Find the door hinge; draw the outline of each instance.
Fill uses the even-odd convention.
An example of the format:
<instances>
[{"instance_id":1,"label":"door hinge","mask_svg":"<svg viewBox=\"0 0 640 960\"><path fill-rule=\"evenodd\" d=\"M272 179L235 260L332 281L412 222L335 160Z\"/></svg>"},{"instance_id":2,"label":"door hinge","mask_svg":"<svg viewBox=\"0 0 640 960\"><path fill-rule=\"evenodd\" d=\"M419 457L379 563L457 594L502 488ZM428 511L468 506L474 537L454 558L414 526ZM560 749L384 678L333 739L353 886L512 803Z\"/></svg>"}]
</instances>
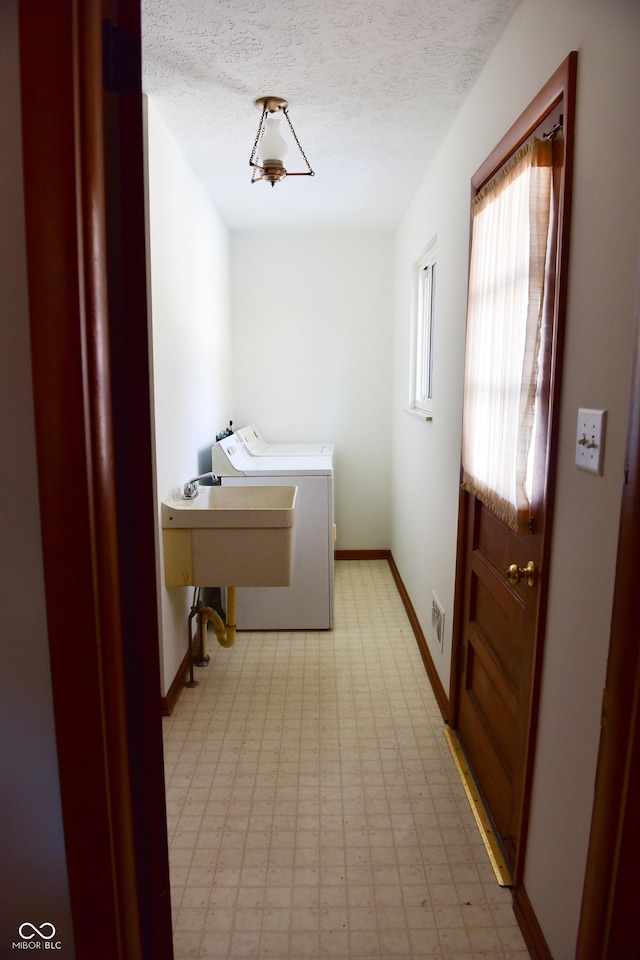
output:
<instances>
[{"instance_id":1,"label":"door hinge","mask_svg":"<svg viewBox=\"0 0 640 960\"><path fill-rule=\"evenodd\" d=\"M142 88L141 79L141 52L139 39L135 34L120 27L114 25L106 19L103 23L103 84L106 91L122 95L141 93Z\"/></svg>"}]
</instances>

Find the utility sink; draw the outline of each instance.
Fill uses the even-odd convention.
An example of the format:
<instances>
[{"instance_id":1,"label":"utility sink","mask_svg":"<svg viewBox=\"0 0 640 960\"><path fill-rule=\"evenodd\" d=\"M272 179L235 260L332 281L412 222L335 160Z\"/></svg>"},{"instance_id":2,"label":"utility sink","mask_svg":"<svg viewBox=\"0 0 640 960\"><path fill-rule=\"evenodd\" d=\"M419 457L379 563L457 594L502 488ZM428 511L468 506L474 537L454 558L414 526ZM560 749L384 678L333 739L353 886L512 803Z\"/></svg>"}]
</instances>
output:
<instances>
[{"instance_id":1,"label":"utility sink","mask_svg":"<svg viewBox=\"0 0 640 960\"><path fill-rule=\"evenodd\" d=\"M194 499L184 499L179 493L162 501L162 520L166 586L287 586L291 583L293 560L293 532L297 486L202 486Z\"/></svg>"}]
</instances>

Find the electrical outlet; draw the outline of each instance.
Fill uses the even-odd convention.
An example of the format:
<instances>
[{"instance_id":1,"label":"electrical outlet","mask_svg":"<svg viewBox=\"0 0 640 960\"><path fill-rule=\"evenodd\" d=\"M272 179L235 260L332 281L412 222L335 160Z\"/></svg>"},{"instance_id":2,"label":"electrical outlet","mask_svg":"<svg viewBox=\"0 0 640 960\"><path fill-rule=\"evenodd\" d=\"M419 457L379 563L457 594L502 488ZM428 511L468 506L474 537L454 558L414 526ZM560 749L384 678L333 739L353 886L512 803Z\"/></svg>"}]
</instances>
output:
<instances>
[{"instance_id":1,"label":"electrical outlet","mask_svg":"<svg viewBox=\"0 0 640 960\"><path fill-rule=\"evenodd\" d=\"M432 595L432 625L438 645L441 651L443 650L444 638L444 612L442 606L434 592Z\"/></svg>"},{"instance_id":2,"label":"electrical outlet","mask_svg":"<svg viewBox=\"0 0 640 960\"><path fill-rule=\"evenodd\" d=\"M604 445L607 411L582 408L578 410L575 463L578 468L601 475L603 471Z\"/></svg>"}]
</instances>

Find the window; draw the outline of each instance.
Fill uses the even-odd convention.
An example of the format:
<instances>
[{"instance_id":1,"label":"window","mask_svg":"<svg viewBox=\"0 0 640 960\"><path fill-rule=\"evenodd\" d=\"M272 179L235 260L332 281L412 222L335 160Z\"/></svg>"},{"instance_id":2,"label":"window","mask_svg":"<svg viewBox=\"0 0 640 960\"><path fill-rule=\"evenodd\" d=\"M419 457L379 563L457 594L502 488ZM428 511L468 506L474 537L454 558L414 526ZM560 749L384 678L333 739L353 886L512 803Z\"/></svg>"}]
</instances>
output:
<instances>
[{"instance_id":1,"label":"window","mask_svg":"<svg viewBox=\"0 0 640 960\"><path fill-rule=\"evenodd\" d=\"M553 145L550 139L532 138L511 158L473 200L464 393L462 458L463 464L463 487L483 502L516 532L527 531L531 507L529 473L532 462L530 455L534 427L546 273L553 197Z\"/></svg>"},{"instance_id":2,"label":"window","mask_svg":"<svg viewBox=\"0 0 640 960\"><path fill-rule=\"evenodd\" d=\"M433 392L433 354L436 286L436 268L437 256L436 243L434 240L414 267L414 287L412 329L412 339L409 406L406 411L427 420L432 420Z\"/></svg>"}]
</instances>

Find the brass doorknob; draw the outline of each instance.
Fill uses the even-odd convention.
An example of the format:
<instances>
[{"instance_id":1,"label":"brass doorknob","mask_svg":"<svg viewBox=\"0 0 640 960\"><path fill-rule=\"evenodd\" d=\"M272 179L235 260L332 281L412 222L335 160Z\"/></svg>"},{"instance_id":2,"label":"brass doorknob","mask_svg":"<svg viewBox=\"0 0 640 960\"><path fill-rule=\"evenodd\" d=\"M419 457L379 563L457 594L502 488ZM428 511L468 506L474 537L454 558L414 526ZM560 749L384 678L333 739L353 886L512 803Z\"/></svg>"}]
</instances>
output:
<instances>
[{"instance_id":1,"label":"brass doorknob","mask_svg":"<svg viewBox=\"0 0 640 960\"><path fill-rule=\"evenodd\" d=\"M517 585L521 579L526 578L528 586L532 587L536 581L537 573L536 566L534 561L529 561L526 567L519 567L516 563L511 564L505 572L505 576L508 582L512 585Z\"/></svg>"}]
</instances>

